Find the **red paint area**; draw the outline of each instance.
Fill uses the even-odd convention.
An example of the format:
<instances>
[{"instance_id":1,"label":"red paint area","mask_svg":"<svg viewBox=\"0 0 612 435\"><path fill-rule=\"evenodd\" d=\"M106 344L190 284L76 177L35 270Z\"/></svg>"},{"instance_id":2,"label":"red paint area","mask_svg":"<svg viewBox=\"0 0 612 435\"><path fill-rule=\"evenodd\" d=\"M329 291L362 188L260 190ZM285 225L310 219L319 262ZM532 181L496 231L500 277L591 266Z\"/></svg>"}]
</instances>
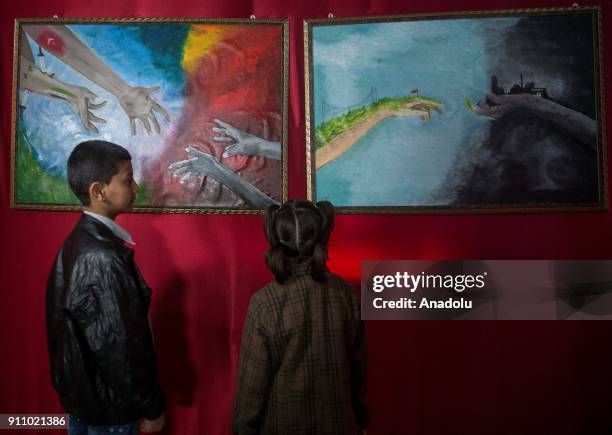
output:
<instances>
[{"instance_id":1,"label":"red paint area","mask_svg":"<svg viewBox=\"0 0 612 435\"><path fill-rule=\"evenodd\" d=\"M237 128L265 139L280 142L282 133L282 91L281 87L282 67L282 29L278 26L237 26L209 53L203 57L198 68L187 77L186 99L177 133L159 159L159 166L148 168L143 175L150 188L154 204L234 206L245 204L229 189L206 177L202 183L196 182L181 184L177 178L171 178L167 167L173 162L190 158L185 149L189 145L211 154L224 165L232 169L260 190L279 201L281 188L280 180L281 168L280 161L261 157L236 156L227 158L222 158L223 150L234 142L215 142L212 137L221 134L211 131L216 125L213 120L218 119Z\"/></svg>"},{"instance_id":2,"label":"red paint area","mask_svg":"<svg viewBox=\"0 0 612 435\"><path fill-rule=\"evenodd\" d=\"M45 30L36 36L35 40L41 47L49 52L59 56L63 56L65 51L65 47L64 40L55 32L51 30Z\"/></svg>"}]
</instances>

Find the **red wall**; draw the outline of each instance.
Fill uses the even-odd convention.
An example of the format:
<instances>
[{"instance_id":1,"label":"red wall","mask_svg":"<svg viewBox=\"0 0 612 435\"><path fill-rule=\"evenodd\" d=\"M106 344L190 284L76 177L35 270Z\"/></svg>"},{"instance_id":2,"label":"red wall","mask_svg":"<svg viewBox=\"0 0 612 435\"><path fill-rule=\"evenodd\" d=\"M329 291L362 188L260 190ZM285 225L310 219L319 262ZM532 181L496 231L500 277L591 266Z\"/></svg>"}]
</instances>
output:
<instances>
[{"instance_id":1,"label":"red wall","mask_svg":"<svg viewBox=\"0 0 612 435\"><path fill-rule=\"evenodd\" d=\"M368 322L370 362L369 389L372 417L370 434L612 434L612 322L514 321L404 321ZM44 292L46 277L57 249L77 219L78 213L9 210L11 93L13 26L14 17L226 17L291 18L291 81L289 135L289 197L305 197L305 139L303 105L303 19L326 17L330 11L337 16L557 6L569 6L548 0L443 1L343 0L313 3L294 0L243 1L77 0L8 0L1 5L0 78L1 129L0 250L0 413L49 413L62 411L49 381L44 322ZM228 434L235 372L243 321L250 295L270 279L261 259L266 246L261 227L261 216L153 215L130 214L119 219L137 241L137 261L155 293L152 316L160 358L161 379L169 397L169 434ZM551 213L504 215L450 215L340 216L332 239L330 268L358 285L361 259L612 259L612 215L608 213ZM612 41L606 35L605 82L612 82ZM604 29L610 34L612 1L604 0ZM606 101L612 101L610 89L605 90Z\"/></svg>"}]
</instances>

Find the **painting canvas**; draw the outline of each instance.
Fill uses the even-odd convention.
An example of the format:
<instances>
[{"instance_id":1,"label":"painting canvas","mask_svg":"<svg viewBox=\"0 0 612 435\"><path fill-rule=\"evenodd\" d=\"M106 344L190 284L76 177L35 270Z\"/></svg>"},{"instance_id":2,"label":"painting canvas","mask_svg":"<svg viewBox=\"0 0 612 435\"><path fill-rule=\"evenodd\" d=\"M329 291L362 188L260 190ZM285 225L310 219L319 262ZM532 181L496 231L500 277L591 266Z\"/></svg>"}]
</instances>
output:
<instances>
[{"instance_id":1,"label":"painting canvas","mask_svg":"<svg viewBox=\"0 0 612 435\"><path fill-rule=\"evenodd\" d=\"M308 130L307 141L309 197L318 200L329 200L346 212L440 212L585 210L606 209L605 149L600 100L600 17L598 8L477 12L458 14L314 20L308 22L305 31Z\"/></svg>"},{"instance_id":2,"label":"painting canvas","mask_svg":"<svg viewBox=\"0 0 612 435\"><path fill-rule=\"evenodd\" d=\"M140 186L135 205L137 211L174 212L257 212L270 204L281 202L286 198L287 42L288 22L265 20L91 20L17 20L15 32L12 205L19 208L70 209L78 207L78 201L67 184L66 159L77 144L87 140L105 140L124 146L131 154L136 179Z\"/></svg>"}]
</instances>

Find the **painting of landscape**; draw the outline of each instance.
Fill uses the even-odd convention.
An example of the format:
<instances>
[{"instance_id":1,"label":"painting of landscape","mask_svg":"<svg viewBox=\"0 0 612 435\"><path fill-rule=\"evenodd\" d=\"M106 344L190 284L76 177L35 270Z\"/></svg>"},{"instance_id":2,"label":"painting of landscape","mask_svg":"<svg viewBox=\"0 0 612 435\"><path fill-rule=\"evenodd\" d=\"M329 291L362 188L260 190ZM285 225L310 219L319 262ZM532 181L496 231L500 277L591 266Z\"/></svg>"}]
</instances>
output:
<instances>
[{"instance_id":1,"label":"painting of landscape","mask_svg":"<svg viewBox=\"0 0 612 435\"><path fill-rule=\"evenodd\" d=\"M605 209L606 183L602 167L605 150L600 111L599 11L596 7L539 11L470 13L460 15L312 20L306 26L307 93L309 173L309 192L311 199L328 200L346 211L386 211L405 212L428 210L441 212Z\"/></svg>"}]
</instances>

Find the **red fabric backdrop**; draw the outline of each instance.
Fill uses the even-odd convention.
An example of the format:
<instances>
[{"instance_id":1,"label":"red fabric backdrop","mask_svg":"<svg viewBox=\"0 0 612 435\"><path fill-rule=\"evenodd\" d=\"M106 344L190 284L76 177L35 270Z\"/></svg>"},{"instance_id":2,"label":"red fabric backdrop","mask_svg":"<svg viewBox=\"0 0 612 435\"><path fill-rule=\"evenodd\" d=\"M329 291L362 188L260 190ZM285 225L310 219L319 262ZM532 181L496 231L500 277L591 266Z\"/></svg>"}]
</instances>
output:
<instances>
[{"instance_id":1,"label":"red fabric backdrop","mask_svg":"<svg viewBox=\"0 0 612 435\"><path fill-rule=\"evenodd\" d=\"M370 434L612 434L612 322L379 321L367 324L370 350L369 389L372 417ZM176 2L156 0L110 0L87 2L76 0L22 0L3 3L1 17L1 91L0 288L0 413L43 413L62 412L49 380L44 321L44 290L46 277L57 249L78 218L78 213L9 210L10 131L13 22L15 17L223 17L291 18L289 153L289 197L305 197L305 137L303 107L303 18L326 17L330 11L337 16L556 6L560 3L549 0L486 0L449 1L339 0L315 3L292 0L184 0ZM261 216L206 216L131 214L119 219L137 241L137 260L154 293L152 317L160 359L161 380L168 394L168 434L228 434L236 369L243 321L250 295L271 278L261 259L266 246L261 227ZM503 215L452 215L340 216L331 243L331 269L358 285L361 259L612 259L612 214L606 213ZM612 48L609 42L604 53L605 82L612 83ZM607 43L612 25L610 0L603 1ZM606 88L606 101L612 101L612 93Z\"/></svg>"}]
</instances>

